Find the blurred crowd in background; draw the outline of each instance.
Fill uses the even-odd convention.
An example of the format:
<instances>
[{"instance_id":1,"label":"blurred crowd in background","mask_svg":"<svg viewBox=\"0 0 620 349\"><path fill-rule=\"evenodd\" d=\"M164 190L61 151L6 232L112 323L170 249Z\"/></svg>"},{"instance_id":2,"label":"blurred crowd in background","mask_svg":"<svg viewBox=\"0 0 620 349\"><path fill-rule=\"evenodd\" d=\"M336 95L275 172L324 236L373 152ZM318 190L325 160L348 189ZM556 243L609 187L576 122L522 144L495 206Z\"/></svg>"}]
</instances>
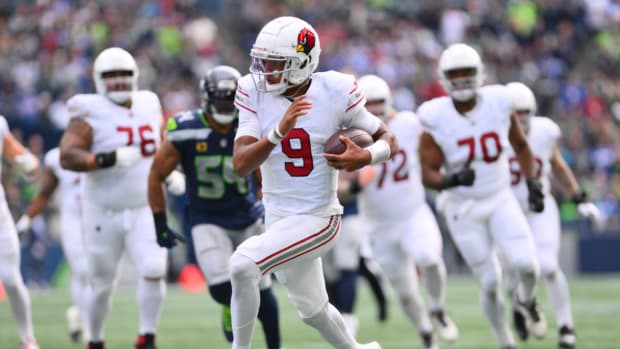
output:
<instances>
[{"instance_id":1,"label":"blurred crowd in background","mask_svg":"<svg viewBox=\"0 0 620 349\"><path fill-rule=\"evenodd\" d=\"M5 0L0 3L0 114L5 116L16 135L39 157L57 144L69 117L64 102L73 94L94 92L91 69L92 60L104 47L115 46L126 48L134 55L140 68L140 88L155 90L161 99L166 117L184 109L198 107L198 80L206 70L218 64L227 64L247 73L249 65L249 50L259 30L269 20L280 15L296 15L312 23L319 33L322 47L319 70L338 70L360 75L374 73L386 79L392 87L396 108L413 110L423 101L444 94L436 79L436 61L443 48L452 43L465 42L477 48L484 59L487 83L521 81L531 86L537 96L539 113L553 118L562 127L561 151L589 195L610 219L607 229L617 229L620 224L613 218L620 216L620 64L620 1L616 0L469 0L453 1L431 0L252 0L161 0L157 1ZM22 179L13 172L4 170L2 179L10 206L16 217L21 214L37 190L37 182ZM34 229L33 252L43 248L51 236L48 220L41 219ZM559 190L563 219L568 222L576 217L574 208ZM54 216L52 206L47 214Z\"/></svg>"}]
</instances>

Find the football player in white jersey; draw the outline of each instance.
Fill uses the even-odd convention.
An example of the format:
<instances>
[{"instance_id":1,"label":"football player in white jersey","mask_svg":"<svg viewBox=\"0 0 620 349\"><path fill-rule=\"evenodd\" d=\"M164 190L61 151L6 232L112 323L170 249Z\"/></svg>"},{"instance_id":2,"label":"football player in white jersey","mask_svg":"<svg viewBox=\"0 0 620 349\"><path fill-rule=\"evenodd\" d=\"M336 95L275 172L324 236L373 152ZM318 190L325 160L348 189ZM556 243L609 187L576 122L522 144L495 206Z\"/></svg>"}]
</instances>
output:
<instances>
[{"instance_id":1,"label":"football player in white jersey","mask_svg":"<svg viewBox=\"0 0 620 349\"><path fill-rule=\"evenodd\" d=\"M424 188L422 183L418 151L418 142L422 129L417 116L411 112L397 112L392 108L390 88L384 80L375 75L367 75L359 78L359 84L366 96L366 108L386 123L394 133L401 149L392 160L373 167L367 167L360 170L362 174L368 172L375 174L373 180L362 188L359 197L360 211L368 227L374 255L398 294L403 310L419 329L426 347L432 347L431 341L432 337L429 320L425 312L423 302L417 286L417 274L412 270L414 261L420 270L428 293L431 319L440 337L450 343L458 339L458 329L445 312L446 271L442 255L442 240L438 225L430 208L426 202ZM394 204L386 205L387 201Z\"/></svg>"},{"instance_id":2,"label":"football player in white jersey","mask_svg":"<svg viewBox=\"0 0 620 349\"><path fill-rule=\"evenodd\" d=\"M512 153L510 159L510 168L512 188L526 216L532 231L540 266L541 275L546 287L549 301L551 302L559 332L559 348L574 348L576 343L568 284L565 275L559 267L558 258L560 243L560 221L558 207L550 192L550 179L553 174L577 205L578 211L581 215L596 219L601 216L596 206L586 200L586 195L580 188L575 176L563 159L557 145L561 132L559 126L547 117L535 116L537 102L533 93L525 84L518 82L506 84L512 95L513 111L526 134L536 162L536 175L541 181L545 198L544 210L540 213L529 210L527 203L527 189L518 163ZM515 325L519 336L524 340L529 337L520 312L514 312ZM509 293L514 293L516 285L509 276L506 283Z\"/></svg>"},{"instance_id":3,"label":"football player in white jersey","mask_svg":"<svg viewBox=\"0 0 620 349\"><path fill-rule=\"evenodd\" d=\"M82 320L86 320L88 312L87 308L90 295L90 286L87 261L83 243L80 201L80 173L63 169L60 164L60 148L53 148L45 155L41 178L41 186L39 192L25 213L18 221L16 225L20 233L28 230L32 223L32 219L42 212L58 187L61 200L60 214L61 222L61 241L65 258L71 271L70 290L74 306L70 307L66 313L71 340L75 342L81 342L83 335Z\"/></svg>"},{"instance_id":4,"label":"football player in white jersey","mask_svg":"<svg viewBox=\"0 0 620 349\"><path fill-rule=\"evenodd\" d=\"M0 185L0 280L7 293L12 311L17 323L21 344L21 349L38 349L39 347L34 337L31 312L30 297L20 272L20 249L16 227L6 201L4 188ZM5 118L0 115L0 153L3 158L16 165L27 175L34 175L39 167L39 160L18 142L11 133ZM0 161L0 173L2 169L2 161Z\"/></svg>"},{"instance_id":5,"label":"football player in white jersey","mask_svg":"<svg viewBox=\"0 0 620 349\"><path fill-rule=\"evenodd\" d=\"M155 333L165 292L166 250L157 244L154 224L147 198L147 179L153 156L160 142L160 129L163 121L160 101L152 91L137 90L138 68L131 54L120 48L113 47L102 51L94 61L93 73L97 94L77 94L67 102L72 118L61 140L60 157L62 168L83 173L83 229L92 287L93 296L89 306L90 348L104 348L103 328L105 319L111 304L111 296L122 254L126 250L138 269L139 277L137 292L140 323L139 335L135 349L155 349Z\"/></svg>"},{"instance_id":6,"label":"football player in white jersey","mask_svg":"<svg viewBox=\"0 0 620 349\"><path fill-rule=\"evenodd\" d=\"M483 66L479 54L472 48L464 44L452 44L441 54L438 64L440 82L449 95L424 102L417 111L424 129L420 139L420 155L424 186L442 191L437 205L445 217L453 240L480 284L480 295L484 313L501 348L516 348L515 341L504 315L504 303L500 293L501 271L496 250L505 258L507 268L517 270L519 286L515 295L518 310L525 316L529 332L538 338L546 335L546 322L536 303L534 290L539 271L534 244L527 221L510 188L509 168L507 151L511 145L514 149L528 186L528 202L533 211L542 211L544 202L540 182L536 179L533 156L526 137L512 113L510 93L504 85L482 86Z\"/></svg>"},{"instance_id":7,"label":"football player in white jersey","mask_svg":"<svg viewBox=\"0 0 620 349\"><path fill-rule=\"evenodd\" d=\"M266 230L264 234L252 237L242 243L231 257L233 344L234 349L249 348L258 308L259 280L263 274L273 270L279 281L287 287L289 296L303 321L316 329L332 347L345 349L380 348L379 343L359 344L346 330L342 316L328 301L321 265L320 256L332 247L339 232L342 210L336 194L338 176L337 169L353 170L387 160L398 148L395 138L386 126L364 108L364 97L353 77L333 71L314 73L319 62L320 44L318 34L311 25L296 17L279 17L269 22L261 29L251 50L251 74L240 79L235 102L240 111L239 124L233 154L233 164L238 175L245 176L260 166L262 175ZM324 144L332 134L345 127L356 127L368 131L376 141L364 150L345 137L340 138L348 147L342 155L324 154Z\"/></svg>"}]
</instances>

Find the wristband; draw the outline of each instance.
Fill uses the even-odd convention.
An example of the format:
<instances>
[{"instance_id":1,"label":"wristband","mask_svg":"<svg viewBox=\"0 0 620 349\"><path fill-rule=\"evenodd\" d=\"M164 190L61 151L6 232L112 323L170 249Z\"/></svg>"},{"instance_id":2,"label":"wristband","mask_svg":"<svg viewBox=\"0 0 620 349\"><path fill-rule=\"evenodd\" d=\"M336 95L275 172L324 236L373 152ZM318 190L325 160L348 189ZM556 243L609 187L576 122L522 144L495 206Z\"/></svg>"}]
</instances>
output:
<instances>
[{"instance_id":1,"label":"wristband","mask_svg":"<svg viewBox=\"0 0 620 349\"><path fill-rule=\"evenodd\" d=\"M275 126L273 130L277 136L281 139L285 137L284 136L279 130L279 126Z\"/></svg>"},{"instance_id":2,"label":"wristband","mask_svg":"<svg viewBox=\"0 0 620 349\"><path fill-rule=\"evenodd\" d=\"M154 212L153 215L154 220L157 232L158 231L167 230L167 217L165 212Z\"/></svg>"},{"instance_id":3,"label":"wristband","mask_svg":"<svg viewBox=\"0 0 620 349\"><path fill-rule=\"evenodd\" d=\"M587 201L587 195L585 192L581 191L571 197L572 201L576 204L580 204L583 203Z\"/></svg>"},{"instance_id":4,"label":"wristband","mask_svg":"<svg viewBox=\"0 0 620 349\"><path fill-rule=\"evenodd\" d=\"M283 138L283 136L279 135L279 131L277 131L277 127L273 129L268 133L267 138L269 142L275 145L279 144Z\"/></svg>"},{"instance_id":5,"label":"wristband","mask_svg":"<svg viewBox=\"0 0 620 349\"><path fill-rule=\"evenodd\" d=\"M371 160L369 165L374 165L381 162L388 160L390 158L391 152L389 144L385 140L379 139L374 143L364 149L370 152Z\"/></svg>"},{"instance_id":6,"label":"wristband","mask_svg":"<svg viewBox=\"0 0 620 349\"><path fill-rule=\"evenodd\" d=\"M116 151L112 151L114 152L104 153L99 153L95 154L95 160L99 168L107 168L113 166L116 162Z\"/></svg>"}]
</instances>

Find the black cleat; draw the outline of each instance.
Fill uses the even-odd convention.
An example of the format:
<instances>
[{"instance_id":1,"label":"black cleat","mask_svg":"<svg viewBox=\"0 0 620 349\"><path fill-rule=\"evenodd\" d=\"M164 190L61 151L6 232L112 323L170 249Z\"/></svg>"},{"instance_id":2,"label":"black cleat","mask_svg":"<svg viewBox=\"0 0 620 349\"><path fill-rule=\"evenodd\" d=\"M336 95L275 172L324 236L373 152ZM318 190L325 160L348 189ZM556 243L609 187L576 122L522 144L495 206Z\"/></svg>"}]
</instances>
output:
<instances>
[{"instance_id":1,"label":"black cleat","mask_svg":"<svg viewBox=\"0 0 620 349\"><path fill-rule=\"evenodd\" d=\"M72 331L69 334L71 342L75 343L79 343L83 341L82 340L83 334L81 328L80 330Z\"/></svg>"},{"instance_id":2,"label":"black cleat","mask_svg":"<svg viewBox=\"0 0 620 349\"><path fill-rule=\"evenodd\" d=\"M558 344L559 348L568 349L572 349L576 348L576 337L574 329L565 325L559 329L559 342Z\"/></svg>"},{"instance_id":3,"label":"black cleat","mask_svg":"<svg viewBox=\"0 0 620 349\"><path fill-rule=\"evenodd\" d=\"M422 342L422 348L425 349L437 349L437 345L436 347L435 342L432 332L425 332L420 334L420 335Z\"/></svg>"},{"instance_id":4,"label":"black cleat","mask_svg":"<svg viewBox=\"0 0 620 349\"><path fill-rule=\"evenodd\" d=\"M99 342L88 342L87 347L87 349L105 349L105 346L103 341Z\"/></svg>"},{"instance_id":5,"label":"black cleat","mask_svg":"<svg viewBox=\"0 0 620 349\"><path fill-rule=\"evenodd\" d=\"M513 326L515 331L517 335L522 341L526 341L528 338L529 334L527 330L526 324L526 320L525 319L521 313L515 309L514 311L513 309Z\"/></svg>"},{"instance_id":6,"label":"black cleat","mask_svg":"<svg viewBox=\"0 0 620 349\"><path fill-rule=\"evenodd\" d=\"M155 335L153 334L146 334L142 335L139 335L134 348L137 349L156 349L155 342Z\"/></svg>"}]
</instances>

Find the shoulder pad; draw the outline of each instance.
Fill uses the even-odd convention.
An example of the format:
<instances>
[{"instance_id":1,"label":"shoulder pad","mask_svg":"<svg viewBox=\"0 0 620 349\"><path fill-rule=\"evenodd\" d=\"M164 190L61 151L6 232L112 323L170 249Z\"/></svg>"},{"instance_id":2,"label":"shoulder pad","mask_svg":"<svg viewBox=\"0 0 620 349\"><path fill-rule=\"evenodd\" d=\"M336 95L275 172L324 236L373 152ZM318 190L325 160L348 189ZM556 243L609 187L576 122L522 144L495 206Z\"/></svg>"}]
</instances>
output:
<instances>
[{"instance_id":1,"label":"shoulder pad","mask_svg":"<svg viewBox=\"0 0 620 349\"><path fill-rule=\"evenodd\" d=\"M211 130L208 125L205 124L202 119L200 114L201 110L187 110L168 119L166 128L167 134L167 139L171 141L181 141L201 138L205 138L210 134Z\"/></svg>"}]
</instances>

